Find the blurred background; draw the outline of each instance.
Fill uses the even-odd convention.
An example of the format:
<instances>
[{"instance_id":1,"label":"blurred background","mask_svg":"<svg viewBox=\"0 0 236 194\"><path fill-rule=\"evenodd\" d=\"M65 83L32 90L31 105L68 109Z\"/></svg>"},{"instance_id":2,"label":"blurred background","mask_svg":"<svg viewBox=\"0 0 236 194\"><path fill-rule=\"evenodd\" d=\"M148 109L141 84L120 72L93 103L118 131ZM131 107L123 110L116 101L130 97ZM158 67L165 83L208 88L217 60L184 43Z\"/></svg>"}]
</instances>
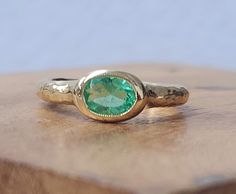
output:
<instances>
[{"instance_id":1,"label":"blurred background","mask_svg":"<svg viewBox=\"0 0 236 194\"><path fill-rule=\"evenodd\" d=\"M231 0L120 0L20 0L9 0L0 2L0 74L35 71L57 68L70 68L95 65L108 65L132 63L144 63L149 62L187 64L220 68L230 70L236 70L236 1Z\"/></svg>"}]
</instances>

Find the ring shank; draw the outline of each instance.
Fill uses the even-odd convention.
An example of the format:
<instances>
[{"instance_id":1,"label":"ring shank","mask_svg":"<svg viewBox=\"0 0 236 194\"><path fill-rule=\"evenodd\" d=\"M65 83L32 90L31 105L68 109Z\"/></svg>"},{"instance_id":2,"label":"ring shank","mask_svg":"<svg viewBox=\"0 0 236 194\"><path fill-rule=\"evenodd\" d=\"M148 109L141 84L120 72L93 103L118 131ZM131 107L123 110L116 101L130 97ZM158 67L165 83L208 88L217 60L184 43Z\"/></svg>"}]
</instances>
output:
<instances>
[{"instance_id":1,"label":"ring shank","mask_svg":"<svg viewBox=\"0 0 236 194\"><path fill-rule=\"evenodd\" d=\"M74 79L56 78L57 79L46 80L39 83L39 88L37 92L37 95L42 99L48 102L59 104L66 104L73 105L73 90L78 80Z\"/></svg>"},{"instance_id":2,"label":"ring shank","mask_svg":"<svg viewBox=\"0 0 236 194\"><path fill-rule=\"evenodd\" d=\"M189 93L188 90L181 86L164 86L163 84L159 85L160 84L144 82L144 85L147 93L148 99L148 106L151 107L159 107L172 106L176 106L181 105L186 103L189 97Z\"/></svg>"},{"instance_id":3,"label":"ring shank","mask_svg":"<svg viewBox=\"0 0 236 194\"><path fill-rule=\"evenodd\" d=\"M147 97L147 103L148 107L157 107L174 106L181 105L187 102L189 96L189 92L183 87L171 86L164 86L154 83L143 82L146 91ZM47 80L40 83L39 89L37 93L38 96L42 99L48 102L59 104L68 104L72 105L74 104L73 99L73 92L75 87L79 80L75 79L56 78L56 79Z\"/></svg>"}]
</instances>

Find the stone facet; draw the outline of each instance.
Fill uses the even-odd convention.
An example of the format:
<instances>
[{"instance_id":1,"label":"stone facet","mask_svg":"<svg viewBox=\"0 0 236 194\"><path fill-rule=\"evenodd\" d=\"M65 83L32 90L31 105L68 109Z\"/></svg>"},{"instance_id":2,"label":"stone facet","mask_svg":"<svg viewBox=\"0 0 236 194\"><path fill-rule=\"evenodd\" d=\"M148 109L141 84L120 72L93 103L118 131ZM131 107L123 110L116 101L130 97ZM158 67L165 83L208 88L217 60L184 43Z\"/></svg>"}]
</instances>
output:
<instances>
[{"instance_id":1,"label":"stone facet","mask_svg":"<svg viewBox=\"0 0 236 194\"><path fill-rule=\"evenodd\" d=\"M126 80L122 78L113 76L103 76L101 77L96 77L91 79L87 81L84 87L83 96L84 101L87 106L88 109L93 112L102 115L110 116L119 115L125 113L131 109L135 103L137 99L135 90L134 89L130 83Z\"/></svg>"}]
</instances>

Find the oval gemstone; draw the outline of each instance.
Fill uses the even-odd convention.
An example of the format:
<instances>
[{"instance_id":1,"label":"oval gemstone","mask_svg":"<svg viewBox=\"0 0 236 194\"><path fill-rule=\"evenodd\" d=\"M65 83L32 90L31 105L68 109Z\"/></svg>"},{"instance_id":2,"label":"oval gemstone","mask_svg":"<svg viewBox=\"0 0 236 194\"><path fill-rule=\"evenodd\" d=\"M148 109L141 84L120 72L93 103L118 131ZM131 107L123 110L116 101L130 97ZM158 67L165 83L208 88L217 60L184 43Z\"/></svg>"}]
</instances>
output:
<instances>
[{"instance_id":1,"label":"oval gemstone","mask_svg":"<svg viewBox=\"0 0 236 194\"><path fill-rule=\"evenodd\" d=\"M131 84L126 80L119 77L109 76L105 76L107 77L96 77L87 81L84 88L83 94L83 98L86 105L89 110L98 114L110 116L115 115L120 115L128 111L132 108L136 101L137 97L136 98L136 93Z\"/></svg>"}]
</instances>

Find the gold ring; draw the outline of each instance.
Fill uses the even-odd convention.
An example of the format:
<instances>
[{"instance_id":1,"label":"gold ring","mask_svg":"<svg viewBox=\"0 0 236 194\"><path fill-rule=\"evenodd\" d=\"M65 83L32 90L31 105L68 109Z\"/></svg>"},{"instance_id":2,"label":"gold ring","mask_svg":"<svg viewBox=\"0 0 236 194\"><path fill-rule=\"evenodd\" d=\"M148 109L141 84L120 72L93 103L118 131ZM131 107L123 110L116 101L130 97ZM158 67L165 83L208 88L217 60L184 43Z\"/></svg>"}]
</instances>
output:
<instances>
[{"instance_id":1,"label":"gold ring","mask_svg":"<svg viewBox=\"0 0 236 194\"><path fill-rule=\"evenodd\" d=\"M93 119L104 122L115 122L127 120L132 118L139 114L145 107L164 107L181 105L186 103L190 93L183 87L179 86L165 86L154 83L143 82L135 76L127 72L104 70L97 70L80 79L69 79L59 78L48 80L41 82L37 95L42 99L50 103L75 105L80 111L82 113L86 116Z\"/></svg>"}]
</instances>

